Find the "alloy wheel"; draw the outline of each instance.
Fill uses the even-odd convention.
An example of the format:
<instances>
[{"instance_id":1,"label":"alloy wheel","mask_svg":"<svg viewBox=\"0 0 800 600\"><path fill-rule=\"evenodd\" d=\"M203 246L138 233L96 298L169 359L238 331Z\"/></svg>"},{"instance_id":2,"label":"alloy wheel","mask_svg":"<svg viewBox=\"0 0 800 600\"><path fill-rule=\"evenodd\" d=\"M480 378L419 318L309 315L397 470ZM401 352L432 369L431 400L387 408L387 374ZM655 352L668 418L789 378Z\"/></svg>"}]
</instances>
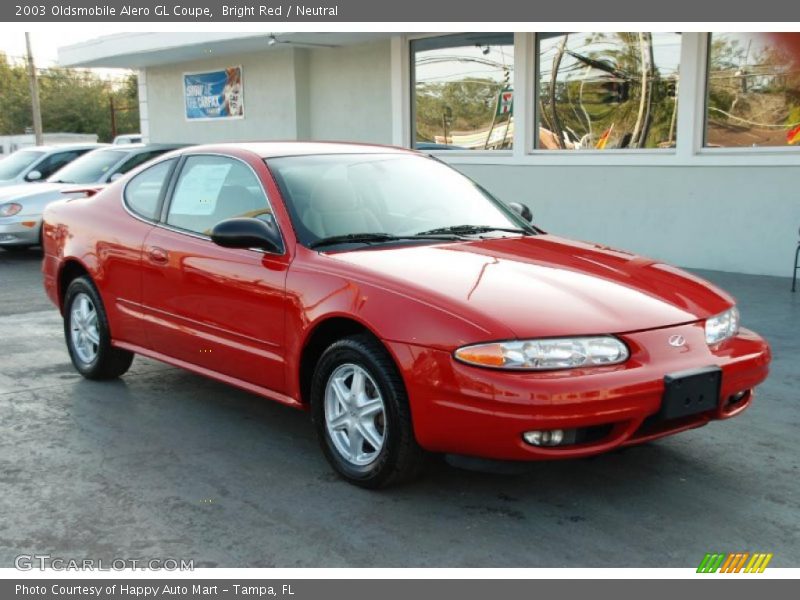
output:
<instances>
[{"instance_id":1,"label":"alloy wheel","mask_svg":"<svg viewBox=\"0 0 800 600\"><path fill-rule=\"evenodd\" d=\"M75 296L71 306L70 319L70 335L72 348L82 362L88 365L96 359L99 351L100 339L98 327L98 315L95 307L90 297L84 293L80 293Z\"/></svg>"},{"instance_id":2,"label":"alloy wheel","mask_svg":"<svg viewBox=\"0 0 800 600\"><path fill-rule=\"evenodd\" d=\"M324 408L326 428L334 447L341 457L352 465L362 467L370 464L377 459L384 445L386 434L385 424L386 418L384 402L377 384L366 370L355 364L347 363L339 366L331 373L325 389Z\"/></svg>"}]
</instances>

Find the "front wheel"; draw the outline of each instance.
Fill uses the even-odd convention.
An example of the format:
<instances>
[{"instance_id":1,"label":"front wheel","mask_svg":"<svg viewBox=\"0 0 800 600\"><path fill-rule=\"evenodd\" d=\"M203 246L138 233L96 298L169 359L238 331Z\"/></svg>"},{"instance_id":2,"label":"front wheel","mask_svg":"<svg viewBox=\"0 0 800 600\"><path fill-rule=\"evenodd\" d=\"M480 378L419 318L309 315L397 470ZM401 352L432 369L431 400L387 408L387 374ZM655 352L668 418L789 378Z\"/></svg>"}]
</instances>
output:
<instances>
[{"instance_id":1,"label":"front wheel","mask_svg":"<svg viewBox=\"0 0 800 600\"><path fill-rule=\"evenodd\" d=\"M133 360L133 353L113 347L107 317L100 297L89 277L79 277L72 281L67 289L64 302L64 329L67 346L74 367L87 379L112 379L120 376L128 370Z\"/></svg>"},{"instance_id":2,"label":"front wheel","mask_svg":"<svg viewBox=\"0 0 800 600\"><path fill-rule=\"evenodd\" d=\"M340 340L329 346L320 359L313 375L311 391L312 411L316 429L324 454L337 473L351 483L368 488L378 488L412 478L418 474L424 462L425 453L418 445L414 437L407 395L402 380L392 359L378 341L366 335L358 335Z\"/></svg>"}]
</instances>

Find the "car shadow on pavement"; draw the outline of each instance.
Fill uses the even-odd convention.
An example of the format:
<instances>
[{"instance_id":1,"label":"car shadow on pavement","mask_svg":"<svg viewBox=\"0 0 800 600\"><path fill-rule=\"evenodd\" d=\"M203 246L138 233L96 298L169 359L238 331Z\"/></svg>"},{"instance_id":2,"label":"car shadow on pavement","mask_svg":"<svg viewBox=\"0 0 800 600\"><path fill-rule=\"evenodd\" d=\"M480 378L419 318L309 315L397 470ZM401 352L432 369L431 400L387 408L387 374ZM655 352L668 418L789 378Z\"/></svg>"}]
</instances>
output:
<instances>
[{"instance_id":1,"label":"car shadow on pavement","mask_svg":"<svg viewBox=\"0 0 800 600\"><path fill-rule=\"evenodd\" d=\"M322 458L308 414L178 369L166 368L114 382L80 381L73 387L71 415L83 435L81 452L105 455L104 467L114 469L103 477L115 478L114 471L133 472L146 490L152 486L158 491L150 500L169 506L174 518L187 510L187 504L213 503L218 511L229 506L231 522L226 525L224 513L214 516L216 526L239 531L241 518L281 518L288 498L295 494L303 494L303 510L315 510L321 520L362 505L388 521L387 527L417 520L421 510L445 520L453 527L491 531L492 538L530 534L573 538L587 535L596 539L604 531L615 530L618 537L626 538L634 531L673 527L677 521L682 531L709 527L709 510L702 496L708 485L736 496L747 493L748 472L734 469L720 469L699 431L586 459L530 463L522 473L512 475L470 471L448 465L441 457L433 457L424 475L417 481L378 492L359 489L340 480ZM747 517L747 507L726 506L728 518ZM376 564L392 565L376 559Z\"/></svg>"},{"instance_id":2,"label":"car shadow on pavement","mask_svg":"<svg viewBox=\"0 0 800 600\"><path fill-rule=\"evenodd\" d=\"M87 381L72 373L57 313L41 291L40 252L8 253L0 249L0 263L20 266L4 270L0 293L0 316L6 314L5 394L0 396L0 484L5 492L0 501L0 565L10 566L18 552L77 552L81 556L175 556L193 558L198 566L385 566L540 567L579 566L693 566L709 551L774 551L773 566L790 566L800 560L798 514L796 431L796 369L791 358L796 347L795 298L786 299L785 282L755 281L753 294L737 289L757 330L763 327L778 349L772 375L742 417L593 458L532 463L521 474L496 474L455 468L435 456L420 480L376 492L357 488L339 479L323 458L308 414L158 362L137 356L130 372L118 381ZM38 295L49 312L31 315Z\"/></svg>"}]
</instances>

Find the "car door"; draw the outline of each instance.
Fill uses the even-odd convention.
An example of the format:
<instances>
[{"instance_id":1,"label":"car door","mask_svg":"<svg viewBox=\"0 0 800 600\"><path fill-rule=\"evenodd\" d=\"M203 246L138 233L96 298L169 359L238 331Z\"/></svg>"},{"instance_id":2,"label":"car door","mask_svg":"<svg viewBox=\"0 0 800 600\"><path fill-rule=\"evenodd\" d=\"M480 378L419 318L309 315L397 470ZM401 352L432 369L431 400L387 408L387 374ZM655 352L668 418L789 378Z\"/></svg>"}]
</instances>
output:
<instances>
[{"instance_id":1,"label":"car door","mask_svg":"<svg viewBox=\"0 0 800 600\"><path fill-rule=\"evenodd\" d=\"M142 289L143 249L148 233L155 225L161 215L161 205L179 159L173 158L158 163L142 171L128 181L122 193L125 212L117 219L112 219L98 211L89 218L96 219L95 227L102 241L98 243L99 253L103 275L101 292L104 296L115 339L135 345L147 347L149 343L146 334L147 321L142 310ZM93 225L87 224L87 230Z\"/></svg>"},{"instance_id":2,"label":"car door","mask_svg":"<svg viewBox=\"0 0 800 600\"><path fill-rule=\"evenodd\" d=\"M288 252L273 254L256 250L223 248L214 244L209 237L213 225L227 218L237 217L274 218L270 202L261 181L251 166L238 158L216 155L189 155L184 160L162 217L163 223L150 232L144 246L143 289L144 308L149 313L148 336L151 348L158 353L237 380L281 393L285 391L284 342L285 282L290 259Z\"/></svg>"}]
</instances>

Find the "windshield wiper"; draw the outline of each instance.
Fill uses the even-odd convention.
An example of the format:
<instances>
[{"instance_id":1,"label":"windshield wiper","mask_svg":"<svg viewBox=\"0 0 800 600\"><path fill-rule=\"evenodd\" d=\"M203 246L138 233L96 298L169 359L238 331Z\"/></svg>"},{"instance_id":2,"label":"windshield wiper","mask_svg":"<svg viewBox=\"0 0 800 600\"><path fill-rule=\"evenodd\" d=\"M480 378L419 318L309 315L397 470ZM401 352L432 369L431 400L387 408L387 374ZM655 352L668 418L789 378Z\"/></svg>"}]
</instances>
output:
<instances>
[{"instance_id":1,"label":"windshield wiper","mask_svg":"<svg viewBox=\"0 0 800 600\"><path fill-rule=\"evenodd\" d=\"M535 232L529 229L515 228L498 227L486 225L472 225L464 224L438 228L421 232L417 235L440 234L450 233L457 235L469 235L489 232L494 231L499 231L513 233L517 233L525 235L531 235Z\"/></svg>"},{"instance_id":2,"label":"windshield wiper","mask_svg":"<svg viewBox=\"0 0 800 600\"><path fill-rule=\"evenodd\" d=\"M362 243L371 244L397 241L416 240L427 240L452 241L460 239L456 234L448 235L434 235L425 233L421 234L407 235L395 235L386 233L372 232L366 232L364 233L355 233L325 237L314 241L308 244L308 247L312 249L327 245L343 243Z\"/></svg>"}]
</instances>

